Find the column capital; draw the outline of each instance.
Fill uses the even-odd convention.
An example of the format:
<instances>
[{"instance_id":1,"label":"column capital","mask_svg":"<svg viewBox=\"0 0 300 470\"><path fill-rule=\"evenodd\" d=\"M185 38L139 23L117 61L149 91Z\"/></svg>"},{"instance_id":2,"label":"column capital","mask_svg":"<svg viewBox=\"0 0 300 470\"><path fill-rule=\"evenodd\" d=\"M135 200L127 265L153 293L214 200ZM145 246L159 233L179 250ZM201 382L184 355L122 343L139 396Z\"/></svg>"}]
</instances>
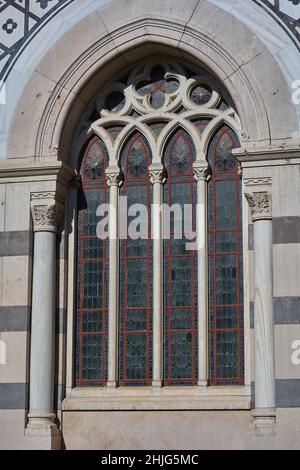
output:
<instances>
[{"instance_id":1,"label":"column capital","mask_svg":"<svg viewBox=\"0 0 300 470\"><path fill-rule=\"evenodd\" d=\"M117 166L108 166L105 171L107 184L110 187L115 186L119 187L122 185L123 181L123 176L121 171L119 167Z\"/></svg>"},{"instance_id":2,"label":"column capital","mask_svg":"<svg viewBox=\"0 0 300 470\"><path fill-rule=\"evenodd\" d=\"M42 231L47 232L57 232L57 228L64 211L63 197L55 192L47 191L49 192L41 192L31 193L31 209L34 226L34 232Z\"/></svg>"},{"instance_id":3,"label":"column capital","mask_svg":"<svg viewBox=\"0 0 300 470\"><path fill-rule=\"evenodd\" d=\"M244 178L245 196L248 202L251 211L252 217L253 222L260 220L272 220L272 193L271 191L272 187L271 185L272 181L270 177L254 177L250 178Z\"/></svg>"},{"instance_id":4,"label":"column capital","mask_svg":"<svg viewBox=\"0 0 300 470\"><path fill-rule=\"evenodd\" d=\"M250 207L253 222L260 220L272 220L272 197L270 192L264 191L262 192L244 193Z\"/></svg>"},{"instance_id":5,"label":"column capital","mask_svg":"<svg viewBox=\"0 0 300 470\"><path fill-rule=\"evenodd\" d=\"M159 183L160 184L164 184L167 178L167 175L165 169L163 165L159 163L157 164L153 163L155 164L150 165L149 168L149 175L151 184Z\"/></svg>"},{"instance_id":6,"label":"column capital","mask_svg":"<svg viewBox=\"0 0 300 470\"><path fill-rule=\"evenodd\" d=\"M208 181L211 177L211 171L208 163L205 159L205 161L198 161L194 162L193 167L194 179L197 181Z\"/></svg>"}]
</instances>

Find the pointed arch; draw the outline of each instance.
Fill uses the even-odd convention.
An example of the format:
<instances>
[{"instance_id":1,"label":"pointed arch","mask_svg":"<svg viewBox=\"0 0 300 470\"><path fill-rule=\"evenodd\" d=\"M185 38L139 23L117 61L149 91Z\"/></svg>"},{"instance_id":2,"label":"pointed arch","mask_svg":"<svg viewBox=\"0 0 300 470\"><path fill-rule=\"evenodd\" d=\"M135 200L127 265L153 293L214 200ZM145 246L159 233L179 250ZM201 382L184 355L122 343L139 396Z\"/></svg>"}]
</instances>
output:
<instances>
[{"instance_id":1,"label":"pointed arch","mask_svg":"<svg viewBox=\"0 0 300 470\"><path fill-rule=\"evenodd\" d=\"M151 150L152 158L153 159L156 152L156 144L154 136L151 130L149 127L140 122L134 120L131 122L121 131L116 140L114 145L115 155L116 162L120 162L120 157L122 149L128 139L137 131L141 133L147 141L149 146Z\"/></svg>"},{"instance_id":2,"label":"pointed arch","mask_svg":"<svg viewBox=\"0 0 300 470\"><path fill-rule=\"evenodd\" d=\"M163 192L163 202L169 209L170 216L168 220L164 220L165 224L164 251L164 345L164 380L166 385L196 385L198 376L197 359L198 346L197 341L197 251L189 249L189 243L195 241L196 228L195 223L196 216L197 186L194 179L193 164L196 159L196 148L190 134L180 126L176 126L171 135L169 133L162 157L168 176ZM191 212L186 212L187 206Z\"/></svg>"},{"instance_id":3,"label":"pointed arch","mask_svg":"<svg viewBox=\"0 0 300 470\"><path fill-rule=\"evenodd\" d=\"M167 124L162 131L159 136L157 142L158 163L163 162L163 153L168 140L172 135L175 132L180 129L182 129L189 135L192 140L193 144L197 150L197 160L198 158L198 150L201 146L201 139L198 132L192 124L188 121L184 119L179 116L175 116L177 117Z\"/></svg>"},{"instance_id":4,"label":"pointed arch","mask_svg":"<svg viewBox=\"0 0 300 470\"><path fill-rule=\"evenodd\" d=\"M229 110L220 115L216 115L207 126L204 131L202 135L201 144L201 151L204 155L208 155L208 150L211 140L215 134L223 125L228 125L226 126L230 127L239 137L241 133L241 128L239 122L231 116L234 112L233 110Z\"/></svg>"},{"instance_id":5,"label":"pointed arch","mask_svg":"<svg viewBox=\"0 0 300 470\"><path fill-rule=\"evenodd\" d=\"M212 173L208 186L208 236L209 280L210 287L209 298L210 382L215 385L234 384L244 384L244 352L243 316L244 312L243 295L243 253L242 230L242 206L241 183L236 159L232 154L232 149L239 146L239 139L235 132L227 124L223 123L219 126L210 140L208 147L208 159Z\"/></svg>"},{"instance_id":6,"label":"pointed arch","mask_svg":"<svg viewBox=\"0 0 300 470\"><path fill-rule=\"evenodd\" d=\"M120 242L120 316L119 339L119 376L120 384L124 386L151 385L152 359L150 354L152 334L152 265L151 212L150 208L151 200L151 187L148 174L148 169L152 161L151 149L144 135L137 130L128 135L121 149L119 162L124 176L124 181L120 191L120 197L126 197L127 212L121 215L120 224L126 231Z\"/></svg>"}]
</instances>

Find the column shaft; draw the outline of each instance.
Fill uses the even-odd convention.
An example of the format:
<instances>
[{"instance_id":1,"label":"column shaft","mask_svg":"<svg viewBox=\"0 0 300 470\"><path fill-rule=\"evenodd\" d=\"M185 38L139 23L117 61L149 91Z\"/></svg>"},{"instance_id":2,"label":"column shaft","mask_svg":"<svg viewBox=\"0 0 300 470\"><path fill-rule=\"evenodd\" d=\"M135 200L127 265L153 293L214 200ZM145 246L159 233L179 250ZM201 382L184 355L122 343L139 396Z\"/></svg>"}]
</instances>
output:
<instances>
[{"instance_id":1,"label":"column shaft","mask_svg":"<svg viewBox=\"0 0 300 470\"><path fill-rule=\"evenodd\" d=\"M273 434L275 429L276 414L275 391L274 341L273 273L273 250L272 227L272 199L270 191L271 183L271 178L253 178L244 180L245 186L253 187L252 193L245 193L251 210L254 227L254 319L255 357L255 408L252 412L253 418L252 428L255 434Z\"/></svg>"},{"instance_id":2,"label":"column shaft","mask_svg":"<svg viewBox=\"0 0 300 470\"><path fill-rule=\"evenodd\" d=\"M118 297L119 287L119 187L121 183L120 170L118 167L108 167L106 171L107 183L110 188L109 228L109 309L108 332L108 376L107 387L115 388L118 384L118 346L119 314L119 301Z\"/></svg>"},{"instance_id":3,"label":"column shaft","mask_svg":"<svg viewBox=\"0 0 300 470\"><path fill-rule=\"evenodd\" d=\"M206 215L207 183L205 179L200 179L197 183L197 245L198 251L197 255L198 271L198 385L203 386L207 386L208 376L208 302L208 277L207 254L207 219Z\"/></svg>"},{"instance_id":4,"label":"column shaft","mask_svg":"<svg viewBox=\"0 0 300 470\"><path fill-rule=\"evenodd\" d=\"M34 252L33 275L32 301L31 336L30 385L30 413L38 411L38 412L53 413L54 375L55 328L55 285L56 235L52 232L36 232L34 236Z\"/></svg>"},{"instance_id":5,"label":"column shaft","mask_svg":"<svg viewBox=\"0 0 300 470\"><path fill-rule=\"evenodd\" d=\"M207 183L210 177L209 167L207 161L201 161L199 160L194 163L194 178L197 182L197 216L196 220L197 228L197 257L198 279L198 364L198 386L208 386L208 268L207 217Z\"/></svg>"},{"instance_id":6,"label":"column shaft","mask_svg":"<svg viewBox=\"0 0 300 470\"><path fill-rule=\"evenodd\" d=\"M273 327L274 323L273 300L273 262L272 239L272 220L259 220L254 223L254 266L255 274L254 315L255 337L255 408L275 408L275 403L274 364Z\"/></svg>"},{"instance_id":7,"label":"column shaft","mask_svg":"<svg viewBox=\"0 0 300 470\"><path fill-rule=\"evenodd\" d=\"M59 433L54 422L56 417L53 411L54 407L54 380L55 358L55 310L56 292L55 287L56 259L56 237L57 225L63 213L63 206L57 201L55 192L46 192L44 193L32 193L31 198L32 213L34 225L34 249L32 297L31 339L30 362L30 410L28 416L29 420L27 430L29 434L51 433Z\"/></svg>"},{"instance_id":8,"label":"column shaft","mask_svg":"<svg viewBox=\"0 0 300 470\"><path fill-rule=\"evenodd\" d=\"M162 186L160 182L153 183L153 215L152 219L153 229L153 306L153 376L152 385L160 387L163 379L163 287L162 258L163 254L162 239L162 216L160 208L161 208L161 190Z\"/></svg>"}]
</instances>

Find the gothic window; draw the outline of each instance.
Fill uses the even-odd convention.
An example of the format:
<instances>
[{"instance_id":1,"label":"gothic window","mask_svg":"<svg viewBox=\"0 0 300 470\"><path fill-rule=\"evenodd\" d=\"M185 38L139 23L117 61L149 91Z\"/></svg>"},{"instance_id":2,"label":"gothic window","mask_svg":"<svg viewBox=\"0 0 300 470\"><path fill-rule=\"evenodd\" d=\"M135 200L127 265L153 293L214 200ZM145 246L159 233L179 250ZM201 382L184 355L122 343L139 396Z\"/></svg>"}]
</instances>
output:
<instances>
[{"instance_id":1,"label":"gothic window","mask_svg":"<svg viewBox=\"0 0 300 470\"><path fill-rule=\"evenodd\" d=\"M105 176L105 169L108 161L106 149L103 143L98 137L94 137L85 151L81 166L82 188L82 193L79 193L78 210L77 257L77 287L76 338L76 386L97 386L104 385L107 362L107 333L108 311L108 245L106 239L100 240L97 235L96 230L98 219L96 212L99 205L106 202L108 195Z\"/></svg>"},{"instance_id":2,"label":"gothic window","mask_svg":"<svg viewBox=\"0 0 300 470\"><path fill-rule=\"evenodd\" d=\"M169 385L176 384L195 384L197 379L197 283L196 260L197 252L193 250L187 250L186 245L190 240L189 234L183 225L184 219L176 220L176 212L171 212L169 232L170 236L164 240L164 362L164 375L165 383ZM191 231L196 231L195 218L196 184L193 174L193 165L196 155L195 147L189 135L183 129L178 129L171 138L164 149L164 164L167 171L168 177L164 187L164 203L170 208L177 204L183 211L185 205L191 204L193 213Z\"/></svg>"},{"instance_id":3,"label":"gothic window","mask_svg":"<svg viewBox=\"0 0 300 470\"><path fill-rule=\"evenodd\" d=\"M208 221L209 241L208 245L209 257L209 321L210 343L210 380L212 384L238 384L242 383L244 374L243 365L243 276L242 241L241 190L241 183L238 173L237 163L232 154L232 149L238 147L239 143L236 135L228 126L223 126L214 136L209 146L208 157L212 172L212 177L208 186Z\"/></svg>"},{"instance_id":4,"label":"gothic window","mask_svg":"<svg viewBox=\"0 0 300 470\"><path fill-rule=\"evenodd\" d=\"M243 261L241 198L241 185L236 161L231 151L238 146L239 120L228 96L207 72L172 59L153 58L146 63L137 64L101 90L94 100L95 108L91 114L88 141L83 151L81 162L82 190L79 194L77 240L76 362L75 386L195 386L203 382L208 385L242 385L244 381ZM100 237L97 229L100 215L97 207L107 202L111 203L109 228L116 226L116 238ZM153 210L154 200L162 205L161 215L156 216Z\"/></svg>"},{"instance_id":5,"label":"gothic window","mask_svg":"<svg viewBox=\"0 0 300 470\"><path fill-rule=\"evenodd\" d=\"M120 385L149 385L151 377L151 357L150 353L151 343L151 319L152 315L151 306L152 290L151 261L152 257L150 223L150 211L148 215L145 226L136 227L138 231L134 237L130 233L130 223L134 223L134 217L128 217L127 237L120 241L120 325L119 342ZM124 181L119 195L127 197L127 207L132 208L136 204L144 205L149 210L151 201L151 191L148 170L151 160L151 152L145 138L140 133L136 132L130 138L124 147L121 154L121 166L124 177Z\"/></svg>"}]
</instances>

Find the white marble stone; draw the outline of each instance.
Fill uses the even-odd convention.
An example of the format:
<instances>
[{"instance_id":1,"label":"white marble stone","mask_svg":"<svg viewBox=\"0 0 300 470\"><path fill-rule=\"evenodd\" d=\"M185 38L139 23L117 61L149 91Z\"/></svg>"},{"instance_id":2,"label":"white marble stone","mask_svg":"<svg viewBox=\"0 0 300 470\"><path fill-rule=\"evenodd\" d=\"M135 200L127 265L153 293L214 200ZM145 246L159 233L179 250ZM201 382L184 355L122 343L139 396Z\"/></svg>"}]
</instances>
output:
<instances>
[{"instance_id":1,"label":"white marble stone","mask_svg":"<svg viewBox=\"0 0 300 470\"><path fill-rule=\"evenodd\" d=\"M274 362L274 339L273 334L274 322L273 299L273 265L272 242L272 221L268 220L259 220L254 223L254 281L255 285L254 300L254 316L255 338L255 408L275 408Z\"/></svg>"}]
</instances>

